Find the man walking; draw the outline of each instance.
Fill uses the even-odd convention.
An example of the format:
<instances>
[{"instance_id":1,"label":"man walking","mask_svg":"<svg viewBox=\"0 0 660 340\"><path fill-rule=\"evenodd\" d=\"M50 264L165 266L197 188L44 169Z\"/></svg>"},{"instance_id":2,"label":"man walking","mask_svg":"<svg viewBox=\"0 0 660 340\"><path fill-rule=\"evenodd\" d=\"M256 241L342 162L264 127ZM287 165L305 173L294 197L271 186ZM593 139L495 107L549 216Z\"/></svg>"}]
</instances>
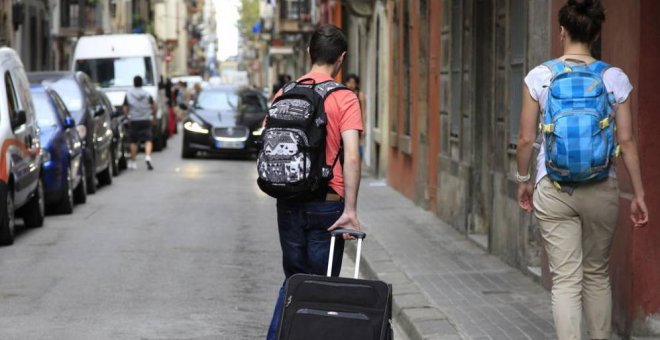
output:
<instances>
[{"instance_id":1,"label":"man walking","mask_svg":"<svg viewBox=\"0 0 660 340\"><path fill-rule=\"evenodd\" d=\"M327 186L318 197L301 201L278 199L277 203L278 227L281 247L283 254L283 270L286 278L298 273L325 275L330 247L330 231L338 228L359 230L360 225L357 216L356 206L360 177L359 136L363 128L359 101L355 94L345 88L334 87L326 92L323 104L327 121L325 143L325 159L328 170L333 174ZM323 25L312 34L309 44L308 51L312 64L311 70L299 79L299 84L310 86L320 91L323 82L331 81L339 73L347 53L347 41L343 31L332 25ZM271 323L267 336L268 340L276 339L280 321L285 291L281 287ZM337 276L340 271L344 243L342 238L336 242L333 276ZM277 94L276 98L285 93L291 87L287 86ZM288 167L289 176L296 176L297 172ZM278 146L289 147L282 142ZM347 234L344 239L351 238ZM307 168L301 165L301 169Z\"/></svg>"},{"instance_id":2,"label":"man walking","mask_svg":"<svg viewBox=\"0 0 660 340\"><path fill-rule=\"evenodd\" d=\"M130 159L127 165L129 169L137 169L136 159L138 150L138 143L144 142L145 154L145 160L149 170L153 170L151 158L151 154L153 146L152 141L152 125L157 111L157 107L153 99L147 91L142 88L143 80L141 76L135 76L133 81L134 87L127 92L123 106L125 114L128 116L129 126Z\"/></svg>"}]
</instances>

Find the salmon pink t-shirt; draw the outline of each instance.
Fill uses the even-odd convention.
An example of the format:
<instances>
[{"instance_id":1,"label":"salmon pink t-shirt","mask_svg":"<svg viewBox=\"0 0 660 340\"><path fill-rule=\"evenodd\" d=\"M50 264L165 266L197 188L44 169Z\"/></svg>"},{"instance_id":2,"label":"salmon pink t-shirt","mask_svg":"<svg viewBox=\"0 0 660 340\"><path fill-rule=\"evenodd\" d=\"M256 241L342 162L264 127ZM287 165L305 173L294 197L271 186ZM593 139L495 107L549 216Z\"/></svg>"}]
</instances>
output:
<instances>
[{"instance_id":1,"label":"salmon pink t-shirt","mask_svg":"<svg viewBox=\"0 0 660 340\"><path fill-rule=\"evenodd\" d=\"M325 111L327 116L326 161L330 166L337 156L340 147L341 139L341 132L349 130L354 130L363 131L363 124L359 101L355 93L349 90L337 90L328 95L324 101ZM344 181L342 165L338 160L333 169L333 178L329 184L332 189L341 196L344 197ZM312 78L316 83L335 80L329 75L322 73L309 73L299 78L299 80ZM275 97L279 96L280 92Z\"/></svg>"}]
</instances>

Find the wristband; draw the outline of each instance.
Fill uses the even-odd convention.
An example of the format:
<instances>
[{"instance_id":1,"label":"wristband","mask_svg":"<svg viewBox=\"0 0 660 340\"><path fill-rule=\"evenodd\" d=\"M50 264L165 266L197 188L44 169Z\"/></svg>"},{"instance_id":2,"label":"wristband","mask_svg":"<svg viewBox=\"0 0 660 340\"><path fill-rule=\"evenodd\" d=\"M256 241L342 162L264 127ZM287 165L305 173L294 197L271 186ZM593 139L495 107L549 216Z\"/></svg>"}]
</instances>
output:
<instances>
[{"instance_id":1,"label":"wristband","mask_svg":"<svg viewBox=\"0 0 660 340\"><path fill-rule=\"evenodd\" d=\"M527 175L523 176L516 172L516 180L518 183L522 183L526 182L530 180L531 176L529 173Z\"/></svg>"}]
</instances>

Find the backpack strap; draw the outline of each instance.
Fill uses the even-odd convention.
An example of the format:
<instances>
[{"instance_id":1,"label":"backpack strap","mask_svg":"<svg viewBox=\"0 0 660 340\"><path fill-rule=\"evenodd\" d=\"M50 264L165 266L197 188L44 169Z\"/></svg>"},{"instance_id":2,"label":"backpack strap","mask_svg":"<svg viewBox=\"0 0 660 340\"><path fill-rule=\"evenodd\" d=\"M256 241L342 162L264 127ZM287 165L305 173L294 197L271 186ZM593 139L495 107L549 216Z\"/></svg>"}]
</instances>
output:
<instances>
[{"instance_id":1,"label":"backpack strap","mask_svg":"<svg viewBox=\"0 0 660 340\"><path fill-rule=\"evenodd\" d=\"M602 61L598 60L588 65L590 69L590 70L595 73L600 74L601 78L603 77L605 72L610 68L611 68L611 65Z\"/></svg>"},{"instance_id":2,"label":"backpack strap","mask_svg":"<svg viewBox=\"0 0 660 340\"><path fill-rule=\"evenodd\" d=\"M314 88L317 94L319 94L324 100L332 93L339 90L350 90L346 86L340 83L331 80L316 84ZM334 160L330 169L333 169L339 160L343 158L343 148L342 141L340 138L340 142L339 148ZM343 164L343 160L341 163Z\"/></svg>"},{"instance_id":3,"label":"backpack strap","mask_svg":"<svg viewBox=\"0 0 660 340\"><path fill-rule=\"evenodd\" d=\"M324 99L328 96L333 92L339 90L345 89L348 90L348 88L344 85L331 80L319 83L314 86L314 90Z\"/></svg>"},{"instance_id":4,"label":"backpack strap","mask_svg":"<svg viewBox=\"0 0 660 340\"><path fill-rule=\"evenodd\" d=\"M566 65L564 61L559 58L557 58L544 62L542 65L546 67L550 70L552 74L552 78L553 78L558 74L565 71L566 69Z\"/></svg>"}]
</instances>

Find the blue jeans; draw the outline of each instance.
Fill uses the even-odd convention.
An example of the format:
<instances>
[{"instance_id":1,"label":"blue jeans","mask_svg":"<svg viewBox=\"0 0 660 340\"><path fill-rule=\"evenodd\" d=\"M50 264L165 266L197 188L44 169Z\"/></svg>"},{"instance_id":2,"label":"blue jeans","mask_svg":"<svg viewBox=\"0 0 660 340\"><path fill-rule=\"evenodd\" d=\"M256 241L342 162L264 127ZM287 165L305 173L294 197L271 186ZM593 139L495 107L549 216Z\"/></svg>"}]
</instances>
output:
<instances>
[{"instance_id":1,"label":"blue jeans","mask_svg":"<svg viewBox=\"0 0 660 340\"><path fill-rule=\"evenodd\" d=\"M294 203L282 201L278 201L277 205L278 225L280 241L283 254L283 267L286 281L290 276L298 273L326 275L330 245L330 233L326 230L342 215L345 203L332 201L320 201L304 203ZM267 335L267 340L273 340L277 338L282 311L282 307L285 296L284 285L280 289L273 316ZM340 272L344 245L343 238L337 237L334 252L334 259L332 275L337 277Z\"/></svg>"}]
</instances>

